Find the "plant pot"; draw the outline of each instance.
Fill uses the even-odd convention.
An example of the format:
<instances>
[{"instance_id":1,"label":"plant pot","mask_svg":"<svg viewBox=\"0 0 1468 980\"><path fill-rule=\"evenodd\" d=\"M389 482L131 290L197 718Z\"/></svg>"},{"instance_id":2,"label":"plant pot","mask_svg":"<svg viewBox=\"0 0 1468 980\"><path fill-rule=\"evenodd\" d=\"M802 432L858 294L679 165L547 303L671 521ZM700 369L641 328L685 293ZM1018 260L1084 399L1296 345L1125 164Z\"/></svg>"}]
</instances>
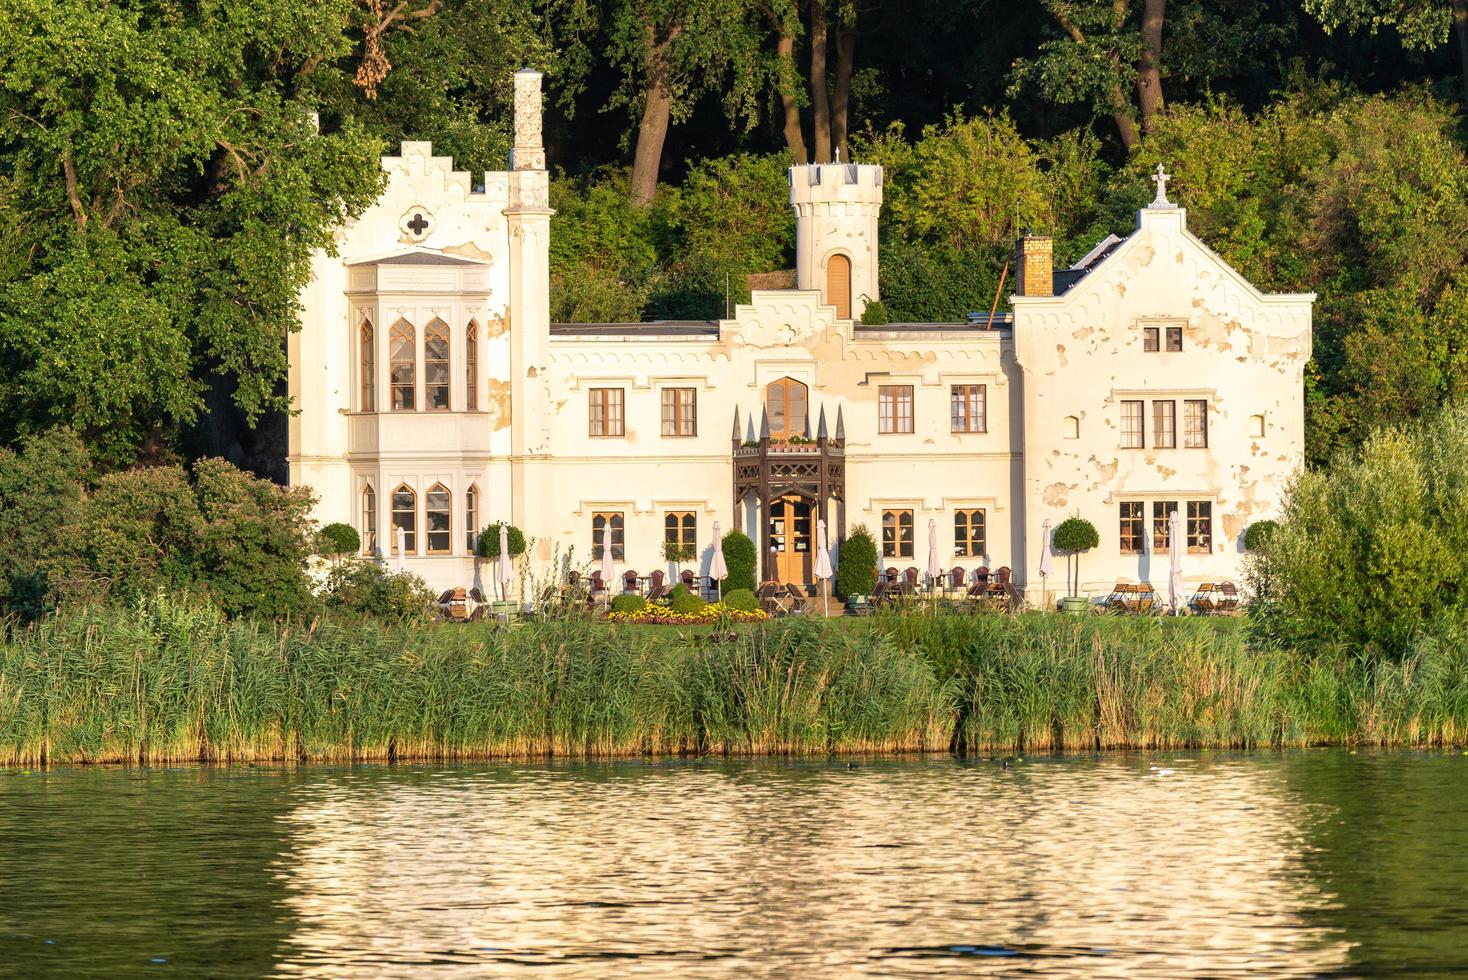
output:
<instances>
[{"instance_id":1,"label":"plant pot","mask_svg":"<svg viewBox=\"0 0 1468 980\"><path fill-rule=\"evenodd\" d=\"M496 600L492 604L493 611L496 616L510 616L517 612L517 603L513 601Z\"/></svg>"},{"instance_id":2,"label":"plant pot","mask_svg":"<svg viewBox=\"0 0 1468 980\"><path fill-rule=\"evenodd\" d=\"M1084 613L1088 610L1090 603L1089 598L1081 596L1069 596L1061 599L1061 609L1063 613L1077 614Z\"/></svg>"},{"instance_id":3,"label":"plant pot","mask_svg":"<svg viewBox=\"0 0 1468 980\"><path fill-rule=\"evenodd\" d=\"M859 614L867 608L867 596L850 596L846 602L847 608L854 613Z\"/></svg>"}]
</instances>

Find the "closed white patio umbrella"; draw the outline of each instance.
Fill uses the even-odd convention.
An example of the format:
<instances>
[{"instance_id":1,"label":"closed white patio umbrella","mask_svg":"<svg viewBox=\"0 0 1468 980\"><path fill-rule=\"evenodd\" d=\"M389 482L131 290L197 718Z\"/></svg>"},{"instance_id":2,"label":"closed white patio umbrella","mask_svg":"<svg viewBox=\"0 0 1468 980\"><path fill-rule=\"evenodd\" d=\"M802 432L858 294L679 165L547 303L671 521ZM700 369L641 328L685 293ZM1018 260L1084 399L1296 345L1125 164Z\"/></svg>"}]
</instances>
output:
<instances>
[{"instance_id":1,"label":"closed white patio umbrella","mask_svg":"<svg viewBox=\"0 0 1468 980\"><path fill-rule=\"evenodd\" d=\"M394 528L394 534L396 550L395 563L396 571L401 572L405 570L406 536L406 532L403 527L399 526Z\"/></svg>"},{"instance_id":2,"label":"closed white patio umbrella","mask_svg":"<svg viewBox=\"0 0 1468 980\"><path fill-rule=\"evenodd\" d=\"M513 576L509 553L507 527L501 523L499 530L499 552L496 577L500 584L502 599L508 599L508 587Z\"/></svg>"},{"instance_id":3,"label":"closed white patio umbrella","mask_svg":"<svg viewBox=\"0 0 1468 980\"><path fill-rule=\"evenodd\" d=\"M1179 605L1184 592L1184 584L1182 564L1182 556L1186 545L1181 516L1175 508L1169 516L1169 541L1170 563L1169 592L1173 614L1179 613Z\"/></svg>"},{"instance_id":4,"label":"closed white patio umbrella","mask_svg":"<svg viewBox=\"0 0 1468 980\"><path fill-rule=\"evenodd\" d=\"M833 570L830 558L825 520L817 520L817 552L815 560L814 573L821 583L823 604L823 614L828 614L829 580L833 574Z\"/></svg>"},{"instance_id":5,"label":"closed white patio umbrella","mask_svg":"<svg viewBox=\"0 0 1468 980\"><path fill-rule=\"evenodd\" d=\"M1041 531L1042 549L1038 569L1038 573L1042 578L1044 593L1044 608L1050 609L1048 594L1048 578L1053 572L1053 560L1052 523L1048 519L1043 522Z\"/></svg>"},{"instance_id":6,"label":"closed white patio umbrella","mask_svg":"<svg viewBox=\"0 0 1468 980\"><path fill-rule=\"evenodd\" d=\"M722 599L722 581L728 577L728 572L722 548L721 524L714 522L712 529L713 536L712 551L710 566L710 577L715 580L719 599Z\"/></svg>"},{"instance_id":7,"label":"closed white patio umbrella","mask_svg":"<svg viewBox=\"0 0 1468 980\"><path fill-rule=\"evenodd\" d=\"M601 538L601 546L602 554L600 562L600 571L604 587L607 591L608 596L612 595L612 583L615 572L612 555L612 540L610 523L609 519L603 526Z\"/></svg>"},{"instance_id":8,"label":"closed white patio umbrella","mask_svg":"<svg viewBox=\"0 0 1468 980\"><path fill-rule=\"evenodd\" d=\"M934 597L935 609L936 607L936 590L942 571L940 563L937 528L935 519L930 518L928 525L929 535L927 565L926 571L928 577L929 591Z\"/></svg>"}]
</instances>

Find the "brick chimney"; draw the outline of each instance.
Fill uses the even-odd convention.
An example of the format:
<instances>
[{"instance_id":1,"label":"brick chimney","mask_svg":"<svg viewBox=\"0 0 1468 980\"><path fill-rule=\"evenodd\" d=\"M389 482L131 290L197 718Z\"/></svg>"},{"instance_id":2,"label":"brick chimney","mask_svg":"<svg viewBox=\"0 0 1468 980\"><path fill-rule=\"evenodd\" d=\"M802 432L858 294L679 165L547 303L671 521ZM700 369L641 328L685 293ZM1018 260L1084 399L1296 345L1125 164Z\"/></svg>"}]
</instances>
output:
<instances>
[{"instance_id":1,"label":"brick chimney","mask_svg":"<svg viewBox=\"0 0 1468 980\"><path fill-rule=\"evenodd\" d=\"M1016 246L1016 295L1029 297L1050 296L1054 294L1053 281L1053 239L1049 236L1027 235L1019 239Z\"/></svg>"}]
</instances>

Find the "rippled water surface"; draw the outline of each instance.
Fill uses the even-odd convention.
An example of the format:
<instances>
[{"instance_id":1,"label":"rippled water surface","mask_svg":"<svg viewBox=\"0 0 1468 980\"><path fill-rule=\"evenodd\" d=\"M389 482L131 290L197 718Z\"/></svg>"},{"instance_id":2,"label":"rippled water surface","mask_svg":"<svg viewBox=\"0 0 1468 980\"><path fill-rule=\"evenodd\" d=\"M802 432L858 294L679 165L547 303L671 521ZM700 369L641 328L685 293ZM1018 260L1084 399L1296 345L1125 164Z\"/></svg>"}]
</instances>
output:
<instances>
[{"instance_id":1,"label":"rippled water surface","mask_svg":"<svg viewBox=\"0 0 1468 980\"><path fill-rule=\"evenodd\" d=\"M1468 971L1468 757L1458 752L1366 754L1324 751L1287 754L1164 754L958 762L948 759L783 764L695 762L415 767L0 771L0 972L16 975L330 976L483 975L534 969L539 976L926 975L957 972L1098 977L1444 975Z\"/></svg>"}]
</instances>

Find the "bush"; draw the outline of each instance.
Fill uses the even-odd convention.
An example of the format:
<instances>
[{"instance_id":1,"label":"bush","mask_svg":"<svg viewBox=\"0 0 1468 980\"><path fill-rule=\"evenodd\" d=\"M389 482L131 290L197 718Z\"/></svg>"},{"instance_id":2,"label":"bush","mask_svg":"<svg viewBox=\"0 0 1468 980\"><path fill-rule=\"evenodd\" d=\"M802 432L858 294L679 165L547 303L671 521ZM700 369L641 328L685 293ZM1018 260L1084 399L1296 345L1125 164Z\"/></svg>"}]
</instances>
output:
<instances>
[{"instance_id":1,"label":"bush","mask_svg":"<svg viewBox=\"0 0 1468 980\"><path fill-rule=\"evenodd\" d=\"M622 613L632 613L640 611L646 607L646 600L640 595L623 593L614 596L611 602L611 611Z\"/></svg>"},{"instance_id":2,"label":"bush","mask_svg":"<svg viewBox=\"0 0 1468 980\"><path fill-rule=\"evenodd\" d=\"M857 525L839 547L839 559L836 577L837 594L843 598L868 595L876 584L877 570L877 547L872 535L863 525Z\"/></svg>"},{"instance_id":3,"label":"bush","mask_svg":"<svg viewBox=\"0 0 1468 980\"><path fill-rule=\"evenodd\" d=\"M727 608L739 611L756 611L759 607L759 602L753 591L746 589L736 589L723 595L722 604Z\"/></svg>"},{"instance_id":4,"label":"bush","mask_svg":"<svg viewBox=\"0 0 1468 980\"><path fill-rule=\"evenodd\" d=\"M1277 522L1272 520L1262 520L1250 524L1245 531L1243 538L1244 550L1252 552L1260 550L1266 545L1269 538L1274 532L1278 526Z\"/></svg>"},{"instance_id":5,"label":"bush","mask_svg":"<svg viewBox=\"0 0 1468 980\"><path fill-rule=\"evenodd\" d=\"M61 529L77 521L83 509L82 485L89 466L88 453L78 437L68 429L57 429L23 440L18 452L0 448L0 616L15 614L29 620L42 614L50 587L44 567L44 557L54 549Z\"/></svg>"},{"instance_id":6,"label":"bush","mask_svg":"<svg viewBox=\"0 0 1468 980\"><path fill-rule=\"evenodd\" d=\"M502 521L487 526L480 531L477 541L477 553L480 558L496 560L499 556L499 531L501 526L507 527L507 543L510 557L513 558L523 554L526 549L526 540L519 528Z\"/></svg>"},{"instance_id":7,"label":"bush","mask_svg":"<svg viewBox=\"0 0 1468 980\"><path fill-rule=\"evenodd\" d=\"M723 584L723 589L755 591L756 548L750 538L742 532L732 529L723 536L722 549L728 574Z\"/></svg>"},{"instance_id":8,"label":"bush","mask_svg":"<svg viewBox=\"0 0 1468 980\"><path fill-rule=\"evenodd\" d=\"M1304 471L1288 490L1277 527L1268 535L1267 546L1246 559L1256 640L1313 653L1402 658L1427 645L1449 649L1468 626L1468 415L1467 405L1445 410L1433 421L1377 431L1358 452L1341 455L1327 471Z\"/></svg>"},{"instance_id":9,"label":"bush","mask_svg":"<svg viewBox=\"0 0 1468 980\"><path fill-rule=\"evenodd\" d=\"M862 325L873 326L887 325L890 321L890 315L884 303L879 300L872 300L867 303L861 316Z\"/></svg>"},{"instance_id":10,"label":"bush","mask_svg":"<svg viewBox=\"0 0 1468 980\"><path fill-rule=\"evenodd\" d=\"M319 534L319 552L325 556L337 559L354 554L361 548L361 541L356 529L347 524L337 522L321 527Z\"/></svg>"},{"instance_id":11,"label":"bush","mask_svg":"<svg viewBox=\"0 0 1468 980\"><path fill-rule=\"evenodd\" d=\"M680 582L671 592L669 598L669 606L675 613L690 614L698 613L703 610L707 604L700 598L692 593Z\"/></svg>"},{"instance_id":12,"label":"bush","mask_svg":"<svg viewBox=\"0 0 1468 980\"><path fill-rule=\"evenodd\" d=\"M437 599L421 578L408 572L390 573L374 562L355 561L342 564L332 569L321 597L328 609L368 616L395 622L425 622L437 617Z\"/></svg>"}]
</instances>

